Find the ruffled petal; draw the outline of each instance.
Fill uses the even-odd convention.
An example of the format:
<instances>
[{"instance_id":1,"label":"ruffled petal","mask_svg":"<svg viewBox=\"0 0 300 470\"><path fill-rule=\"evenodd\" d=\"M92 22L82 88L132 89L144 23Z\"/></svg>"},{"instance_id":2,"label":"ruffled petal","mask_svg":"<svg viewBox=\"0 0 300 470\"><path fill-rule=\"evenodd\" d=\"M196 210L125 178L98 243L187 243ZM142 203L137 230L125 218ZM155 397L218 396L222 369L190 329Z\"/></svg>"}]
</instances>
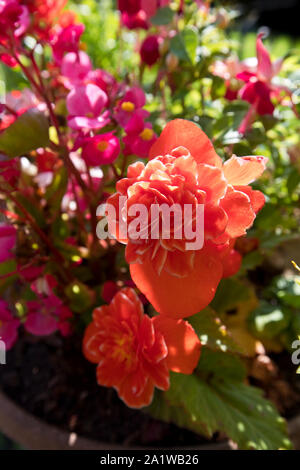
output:
<instances>
[{"instance_id":1,"label":"ruffled petal","mask_svg":"<svg viewBox=\"0 0 300 470\"><path fill-rule=\"evenodd\" d=\"M213 204L206 204L204 210L204 231L206 239L213 239L219 236L224 232L228 222L228 217L225 211L221 207L212 205Z\"/></svg>"},{"instance_id":2,"label":"ruffled petal","mask_svg":"<svg viewBox=\"0 0 300 470\"><path fill-rule=\"evenodd\" d=\"M97 326L92 322L86 328L83 340L83 353L86 359L93 363L99 363L102 357L100 350L100 346L103 341L103 337L101 335Z\"/></svg>"},{"instance_id":3,"label":"ruffled petal","mask_svg":"<svg viewBox=\"0 0 300 470\"><path fill-rule=\"evenodd\" d=\"M250 156L242 157L232 156L229 160L224 163L223 168L224 174L229 184L234 186L239 185L246 185L252 182L256 179L261 176L261 175L265 169L266 165L268 159L264 157L260 156Z\"/></svg>"},{"instance_id":4,"label":"ruffled petal","mask_svg":"<svg viewBox=\"0 0 300 470\"><path fill-rule=\"evenodd\" d=\"M144 389L139 395L135 392L135 388L130 379L131 378L127 378L121 385L117 390L120 398L124 401L127 406L133 408L141 408L147 406L152 402L154 391L154 384L152 380L148 380Z\"/></svg>"},{"instance_id":5,"label":"ruffled petal","mask_svg":"<svg viewBox=\"0 0 300 470\"><path fill-rule=\"evenodd\" d=\"M181 119L175 119L167 124L158 139L150 149L149 158L150 159L163 155L170 154L172 150L178 147L184 147L189 150L194 159L199 163L204 163L219 167L221 167L222 163L220 157L217 155L211 142L202 130L194 123L190 121Z\"/></svg>"},{"instance_id":6,"label":"ruffled petal","mask_svg":"<svg viewBox=\"0 0 300 470\"><path fill-rule=\"evenodd\" d=\"M233 190L235 189L230 189L227 193L224 199L221 200L220 204L226 213L228 217L228 221L226 229L226 234L231 238L235 238L245 234L246 230L252 225L255 218L255 213L252 208L251 204L250 199L245 193L238 191Z\"/></svg>"},{"instance_id":7,"label":"ruffled petal","mask_svg":"<svg viewBox=\"0 0 300 470\"><path fill-rule=\"evenodd\" d=\"M261 210L265 203L265 198L264 194L260 191L256 190L254 190L249 186L235 186L235 189L244 193L249 197L252 208L255 213L257 213Z\"/></svg>"},{"instance_id":8,"label":"ruffled petal","mask_svg":"<svg viewBox=\"0 0 300 470\"><path fill-rule=\"evenodd\" d=\"M201 190L205 191L206 195L206 202L216 203L225 195L227 187L227 183L225 178L221 169L205 164L198 164L198 170L197 168L198 176L198 185Z\"/></svg>"}]
</instances>

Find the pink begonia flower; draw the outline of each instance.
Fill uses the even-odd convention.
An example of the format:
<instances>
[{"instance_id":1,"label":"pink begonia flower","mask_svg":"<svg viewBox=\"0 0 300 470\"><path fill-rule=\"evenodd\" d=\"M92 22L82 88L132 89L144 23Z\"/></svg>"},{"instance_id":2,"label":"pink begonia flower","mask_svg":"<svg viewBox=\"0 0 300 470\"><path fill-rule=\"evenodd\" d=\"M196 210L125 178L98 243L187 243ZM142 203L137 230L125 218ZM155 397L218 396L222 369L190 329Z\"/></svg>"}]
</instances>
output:
<instances>
[{"instance_id":1,"label":"pink begonia flower","mask_svg":"<svg viewBox=\"0 0 300 470\"><path fill-rule=\"evenodd\" d=\"M109 115L108 111L102 112L108 101L106 93L96 85L92 84L87 84L87 85L75 87L68 95L66 104L69 114L68 119L68 123L71 128L79 130L82 129L99 129L108 124L110 120L108 116Z\"/></svg>"},{"instance_id":2,"label":"pink begonia flower","mask_svg":"<svg viewBox=\"0 0 300 470\"><path fill-rule=\"evenodd\" d=\"M134 116L138 115L143 120L147 118L150 113L142 108L146 104L146 100L144 92L140 87L133 87L126 92L124 96L119 102L114 111L115 115L114 116L120 126L125 127L130 121Z\"/></svg>"},{"instance_id":3,"label":"pink begonia flower","mask_svg":"<svg viewBox=\"0 0 300 470\"><path fill-rule=\"evenodd\" d=\"M42 275L44 268L43 266L19 266L18 269L20 275L24 280L28 282L32 282Z\"/></svg>"},{"instance_id":4,"label":"pink begonia flower","mask_svg":"<svg viewBox=\"0 0 300 470\"><path fill-rule=\"evenodd\" d=\"M29 88L26 88L22 90L14 90L10 92L5 95L5 104L15 111L19 111L21 109L27 109L32 107L36 107L39 103L39 102L35 95Z\"/></svg>"},{"instance_id":5,"label":"pink begonia flower","mask_svg":"<svg viewBox=\"0 0 300 470\"><path fill-rule=\"evenodd\" d=\"M13 257L13 253L11 251L14 247L16 243L17 232L15 228L11 225L5 224L0 224L0 263L1 263Z\"/></svg>"},{"instance_id":6,"label":"pink begonia flower","mask_svg":"<svg viewBox=\"0 0 300 470\"><path fill-rule=\"evenodd\" d=\"M251 72L255 72L256 68L256 60L251 58L240 62L238 57L230 57L224 60L218 60L211 66L211 70L214 75L223 78L225 82L226 89L225 98L229 100L233 100L238 98L238 92L242 85L242 81L241 81L236 78L238 74L244 71Z\"/></svg>"},{"instance_id":7,"label":"pink begonia flower","mask_svg":"<svg viewBox=\"0 0 300 470\"><path fill-rule=\"evenodd\" d=\"M16 341L18 334L18 328L20 324L19 320L13 316L9 310L8 305L4 300L0 300L0 340L4 342L7 350L8 350L13 346Z\"/></svg>"},{"instance_id":8,"label":"pink begonia flower","mask_svg":"<svg viewBox=\"0 0 300 470\"><path fill-rule=\"evenodd\" d=\"M2 53L4 54L0 54L0 59L3 63L9 67L15 67L17 65L17 61L10 55L6 53Z\"/></svg>"},{"instance_id":9,"label":"pink begonia flower","mask_svg":"<svg viewBox=\"0 0 300 470\"><path fill-rule=\"evenodd\" d=\"M39 299L27 302L28 311L26 320L24 324L25 329L32 334L38 336L46 336L51 334L58 330L63 334L69 331L66 324L72 316L72 312L65 306L61 300L52 293L51 295L42 297Z\"/></svg>"},{"instance_id":10,"label":"pink begonia flower","mask_svg":"<svg viewBox=\"0 0 300 470\"><path fill-rule=\"evenodd\" d=\"M38 276L32 283L30 287L31 287L32 291L38 295L42 295L49 296L52 294L53 290L57 285L57 281L54 276L50 274L46 274L43 276Z\"/></svg>"},{"instance_id":11,"label":"pink begonia flower","mask_svg":"<svg viewBox=\"0 0 300 470\"><path fill-rule=\"evenodd\" d=\"M102 292L101 294L102 298L105 302L106 303L110 303L114 296L119 290L119 288L115 281L105 281L102 287Z\"/></svg>"},{"instance_id":12,"label":"pink begonia flower","mask_svg":"<svg viewBox=\"0 0 300 470\"><path fill-rule=\"evenodd\" d=\"M147 20L147 16L145 11L141 9L141 0L118 0L118 8L121 13L121 23L129 29L134 29L139 28L144 29L148 29L149 25Z\"/></svg>"},{"instance_id":13,"label":"pink begonia flower","mask_svg":"<svg viewBox=\"0 0 300 470\"><path fill-rule=\"evenodd\" d=\"M140 53L141 61L147 65L150 66L154 65L159 59L160 58L159 45L161 41L160 37L156 35L151 35L147 37L146 37L142 44L140 49Z\"/></svg>"},{"instance_id":14,"label":"pink begonia flower","mask_svg":"<svg viewBox=\"0 0 300 470\"><path fill-rule=\"evenodd\" d=\"M51 38L51 42L53 53L54 58L57 63L60 64L62 60L65 53L73 52L77 53L79 49L79 43L81 36L84 31L85 27L83 24L72 24L62 29Z\"/></svg>"},{"instance_id":15,"label":"pink begonia flower","mask_svg":"<svg viewBox=\"0 0 300 470\"><path fill-rule=\"evenodd\" d=\"M96 85L103 90L107 94L110 99L114 97L114 96L117 91L118 85L116 79L110 73L105 70L101 69L94 69L96 70L91 70L87 75L85 79L86 84L87 83L91 83Z\"/></svg>"},{"instance_id":16,"label":"pink begonia flower","mask_svg":"<svg viewBox=\"0 0 300 470\"><path fill-rule=\"evenodd\" d=\"M100 135L96 135L92 137L86 137L82 142L82 156L86 163L90 166L94 166L108 164L112 163L118 158L120 151L120 146L119 139L118 139L112 132Z\"/></svg>"},{"instance_id":17,"label":"pink begonia flower","mask_svg":"<svg viewBox=\"0 0 300 470\"><path fill-rule=\"evenodd\" d=\"M28 10L26 6L20 4L18 0L0 0L0 43L4 43L8 39L11 34L13 34L15 38L21 37L26 31L29 25L30 19Z\"/></svg>"},{"instance_id":18,"label":"pink begonia flower","mask_svg":"<svg viewBox=\"0 0 300 470\"><path fill-rule=\"evenodd\" d=\"M12 35L16 40L24 35L29 25L30 21L29 11L26 6L22 5L16 0L0 0L0 45L6 45L8 40ZM7 66L12 67L16 66L17 64L16 60L8 53L1 53L0 56L1 61L5 63Z\"/></svg>"},{"instance_id":19,"label":"pink begonia flower","mask_svg":"<svg viewBox=\"0 0 300 470\"><path fill-rule=\"evenodd\" d=\"M121 23L129 29L135 29L139 28L144 29L148 29L150 25L149 19L157 13L157 9L166 6L170 3L170 0L118 0L118 8L121 13Z\"/></svg>"},{"instance_id":20,"label":"pink begonia flower","mask_svg":"<svg viewBox=\"0 0 300 470\"><path fill-rule=\"evenodd\" d=\"M14 188L16 186L19 179L20 173L20 160L17 158L12 158L14 159L0 161L0 180L4 180L7 183L12 187Z\"/></svg>"},{"instance_id":21,"label":"pink begonia flower","mask_svg":"<svg viewBox=\"0 0 300 470\"><path fill-rule=\"evenodd\" d=\"M140 120L136 118L136 122L137 126L134 132L134 126L130 126L130 130L133 132L128 132L128 128L129 127L125 128L127 135L123 139L123 143L125 144L124 153L126 155L135 155L141 158L147 158L151 147L157 139L157 137L152 128L152 124L148 123L141 125Z\"/></svg>"},{"instance_id":22,"label":"pink begonia flower","mask_svg":"<svg viewBox=\"0 0 300 470\"><path fill-rule=\"evenodd\" d=\"M92 64L89 56L83 51L76 52L70 52L66 54L62 60L61 67L61 74L68 79L69 83L65 83L67 88L72 88L73 86L80 85L87 76L92 70Z\"/></svg>"},{"instance_id":23,"label":"pink begonia flower","mask_svg":"<svg viewBox=\"0 0 300 470\"><path fill-rule=\"evenodd\" d=\"M262 42L263 33L259 33L257 37L256 45L257 57L257 64L256 71L253 73L246 71L237 74L237 78L245 82L245 84L238 94L240 98L250 103L252 105L240 126L239 131L244 134L249 127L250 127L256 113L260 115L272 114L275 108L271 98L278 97L283 90L289 95L288 90L283 87L273 84L272 79L279 73L284 59L280 59L272 63L269 53Z\"/></svg>"}]
</instances>

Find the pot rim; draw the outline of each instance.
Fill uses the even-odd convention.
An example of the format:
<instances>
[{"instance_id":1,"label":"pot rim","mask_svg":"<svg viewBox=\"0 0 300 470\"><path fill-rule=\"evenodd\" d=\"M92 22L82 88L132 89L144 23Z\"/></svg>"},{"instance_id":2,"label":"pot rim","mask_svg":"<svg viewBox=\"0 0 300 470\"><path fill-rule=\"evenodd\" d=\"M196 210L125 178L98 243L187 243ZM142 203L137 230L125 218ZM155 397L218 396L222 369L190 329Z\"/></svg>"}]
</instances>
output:
<instances>
[{"instance_id":1,"label":"pot rim","mask_svg":"<svg viewBox=\"0 0 300 470\"><path fill-rule=\"evenodd\" d=\"M107 443L78 435L76 433L64 431L53 425L52 425L29 413L0 390L0 429L4 434L24 447L31 450L150 450L159 449L156 447L128 446L120 444ZM168 447L158 448L163 450L177 449L188 450L231 450L236 447L229 439L216 443L211 443L195 446ZM288 428L290 437L293 442L296 449L300 449L300 413L288 421Z\"/></svg>"}]
</instances>

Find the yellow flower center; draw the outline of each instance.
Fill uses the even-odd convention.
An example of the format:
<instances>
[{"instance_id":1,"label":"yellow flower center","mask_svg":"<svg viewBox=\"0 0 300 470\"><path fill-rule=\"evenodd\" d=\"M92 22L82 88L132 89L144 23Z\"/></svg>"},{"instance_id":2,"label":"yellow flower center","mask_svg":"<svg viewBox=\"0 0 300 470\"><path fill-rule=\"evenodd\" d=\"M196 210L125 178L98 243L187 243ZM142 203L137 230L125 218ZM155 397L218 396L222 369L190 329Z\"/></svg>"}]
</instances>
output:
<instances>
[{"instance_id":1,"label":"yellow flower center","mask_svg":"<svg viewBox=\"0 0 300 470\"><path fill-rule=\"evenodd\" d=\"M116 337L114 341L115 343L114 348L113 346L112 357L116 360L123 363L125 368L130 368L134 361L133 340L133 336L131 335L124 335L126 336Z\"/></svg>"},{"instance_id":2,"label":"yellow flower center","mask_svg":"<svg viewBox=\"0 0 300 470\"><path fill-rule=\"evenodd\" d=\"M97 147L100 152L103 152L108 148L109 144L107 141L102 141L98 143Z\"/></svg>"},{"instance_id":3,"label":"yellow flower center","mask_svg":"<svg viewBox=\"0 0 300 470\"><path fill-rule=\"evenodd\" d=\"M133 112L135 108L135 107L134 103L133 103L129 101L125 102L123 102L121 106L121 109L124 111L129 112Z\"/></svg>"},{"instance_id":4,"label":"yellow flower center","mask_svg":"<svg viewBox=\"0 0 300 470\"><path fill-rule=\"evenodd\" d=\"M152 138L154 133L152 129L146 128L140 133L140 136L142 139L146 141L150 141Z\"/></svg>"}]
</instances>

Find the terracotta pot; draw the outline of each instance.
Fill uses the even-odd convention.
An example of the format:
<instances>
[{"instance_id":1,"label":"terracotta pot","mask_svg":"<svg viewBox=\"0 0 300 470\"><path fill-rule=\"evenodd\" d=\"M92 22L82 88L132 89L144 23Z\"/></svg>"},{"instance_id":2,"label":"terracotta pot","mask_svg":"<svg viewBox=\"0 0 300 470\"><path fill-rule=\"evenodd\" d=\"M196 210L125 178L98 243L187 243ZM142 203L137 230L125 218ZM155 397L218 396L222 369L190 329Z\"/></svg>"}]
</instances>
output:
<instances>
[{"instance_id":1,"label":"terracotta pot","mask_svg":"<svg viewBox=\"0 0 300 470\"><path fill-rule=\"evenodd\" d=\"M46 423L30 414L15 403L0 391L0 431L27 449L34 450L125 450L152 449L148 448L116 445L81 437L74 433L69 433ZM300 415L289 421L288 425L290 437L292 440L296 449L300 450ZM229 450L233 448L229 440L218 443L214 443L190 447L185 447L185 449L211 450Z\"/></svg>"}]
</instances>

